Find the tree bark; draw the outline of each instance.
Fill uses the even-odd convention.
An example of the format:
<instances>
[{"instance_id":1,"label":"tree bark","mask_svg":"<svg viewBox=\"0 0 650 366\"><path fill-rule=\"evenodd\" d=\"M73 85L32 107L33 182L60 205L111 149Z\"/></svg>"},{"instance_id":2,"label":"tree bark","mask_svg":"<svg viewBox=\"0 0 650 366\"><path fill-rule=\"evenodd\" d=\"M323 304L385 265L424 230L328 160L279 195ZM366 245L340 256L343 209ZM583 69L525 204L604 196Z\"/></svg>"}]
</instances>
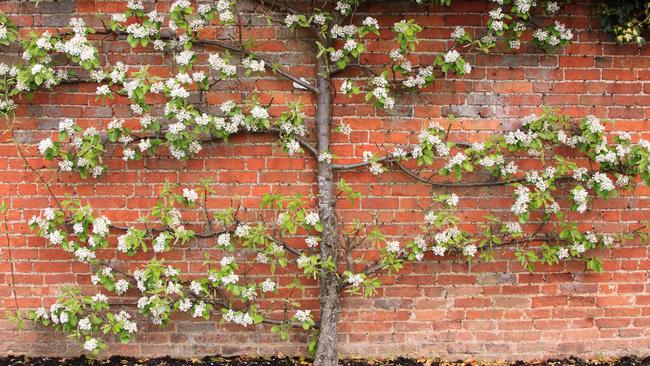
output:
<instances>
[{"instance_id":1,"label":"tree bark","mask_svg":"<svg viewBox=\"0 0 650 366\"><path fill-rule=\"evenodd\" d=\"M336 366L338 362L337 343L338 338L337 325L339 317L339 295L336 268L332 270L324 270L320 278L320 330L314 364L318 366ZM320 256L323 263L327 261L338 263L338 226L335 211L335 199L333 171L332 162L319 161L317 169L318 199L318 210L323 229L320 246ZM329 152L330 144L331 101L330 82L326 61L321 56L317 61L317 85L316 128L319 153Z\"/></svg>"}]
</instances>

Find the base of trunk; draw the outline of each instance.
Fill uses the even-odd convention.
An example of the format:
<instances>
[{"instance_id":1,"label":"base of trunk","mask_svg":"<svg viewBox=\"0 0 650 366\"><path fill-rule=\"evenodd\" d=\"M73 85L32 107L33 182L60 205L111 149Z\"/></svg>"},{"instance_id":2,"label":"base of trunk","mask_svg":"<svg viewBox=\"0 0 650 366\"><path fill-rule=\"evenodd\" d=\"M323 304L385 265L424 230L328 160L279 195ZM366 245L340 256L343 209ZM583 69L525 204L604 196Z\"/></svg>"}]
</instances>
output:
<instances>
[{"instance_id":1,"label":"base of trunk","mask_svg":"<svg viewBox=\"0 0 650 366\"><path fill-rule=\"evenodd\" d=\"M338 353L337 349L338 341L338 332L337 327L339 315L339 297L337 276L333 273L326 273L321 280L321 310L320 329L316 353L314 363L315 366L338 366Z\"/></svg>"}]
</instances>

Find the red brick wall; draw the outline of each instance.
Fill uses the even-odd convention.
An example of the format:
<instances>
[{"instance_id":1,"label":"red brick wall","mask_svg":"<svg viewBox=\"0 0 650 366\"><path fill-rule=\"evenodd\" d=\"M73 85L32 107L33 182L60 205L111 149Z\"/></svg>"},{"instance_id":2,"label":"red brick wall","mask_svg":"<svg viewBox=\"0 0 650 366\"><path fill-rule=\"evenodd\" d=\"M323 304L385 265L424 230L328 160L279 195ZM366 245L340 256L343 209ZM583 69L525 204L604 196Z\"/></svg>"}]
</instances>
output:
<instances>
[{"instance_id":1,"label":"red brick wall","mask_svg":"<svg viewBox=\"0 0 650 366\"><path fill-rule=\"evenodd\" d=\"M343 297L340 352L350 356L440 356L448 358L531 358L575 355L646 354L650 352L650 261L647 247L632 243L600 253L606 266L603 274L586 272L582 263L568 263L550 267L540 266L531 274L513 260L512 250L501 250L493 263L469 263L456 259L436 260L427 256L422 263L406 267L398 276L382 278L387 284L375 298ZM415 140L421 127L452 112L459 118L451 128L455 138L471 140L515 126L522 117L547 105L576 118L591 114L612 119L611 129L631 131L635 138L649 138L650 49L616 45L599 30L597 20L591 16L589 2L567 6L562 20L575 30L575 43L556 54L546 56L531 48L512 54L468 55L475 69L467 79L441 79L418 96L403 95L395 114L388 116L363 103L362 98L335 97L334 118L352 124L352 137L335 134L333 152L340 157L359 159L363 150ZM310 156L289 158L276 147L271 136L246 136L207 146L197 159L181 162L163 157L125 164L118 156L109 159L110 172L97 180L81 181L71 174L52 178L56 195L75 194L118 223L130 223L152 205L164 180L194 185L202 178L213 178L216 194L209 200L212 209L227 207L235 195L249 209L243 217L253 218L261 193L311 192L314 188L314 162ZM20 307L49 306L65 283L89 286L89 268L30 234L25 221L51 201L45 190L25 168L5 133L0 140L0 195L9 206L10 241L15 267L15 285ZM264 354L305 352L305 337L299 332L283 343L265 327L233 328L179 317L164 330L148 325L133 344L110 346L110 354L193 356L205 354ZM34 144L52 132L61 117L73 117L83 126L105 127L112 117L131 118L126 101L120 98L110 105L95 101L95 84L64 85L49 93L37 93L31 102L20 100L17 138L27 149L31 166L40 169L52 165L39 158ZM386 233L399 239L413 233L424 216L418 205L428 206L431 190L394 171L378 179L365 171L340 174L365 196L358 204L340 206L341 217L371 221L376 215ZM452 8L418 8L406 2L379 2L368 9L384 27L401 18L415 18L424 28L419 56L422 62L430 61L434 51L445 50L453 26L482 29L488 1L454 1ZM26 29L65 26L73 12L98 26L93 14L122 11L126 2L93 0L44 2L36 9L31 2L3 1L0 8ZM636 221L650 217L650 189L639 187L632 194L596 202L593 212L569 219L582 220L585 231L593 226L602 231L626 231ZM245 33L257 39L257 48L271 58L288 63L291 71L309 78L314 76L310 43L295 37L286 29L269 27L255 19L256 26ZM254 87L277 115L286 101L301 99L312 113L310 94L292 89L291 83L270 76L222 84L220 91L207 94L208 103L216 104L227 98L243 99ZM0 319L0 353L77 354L81 350L62 335L28 325L26 331L17 332L5 321ZM511 194L508 189L495 187L458 191L464 228L475 230L485 214L508 210ZM204 251L213 251L214 242L199 242L161 256L185 271L201 273ZM125 42L106 40L100 50L111 63L123 59L132 65L162 62L161 56L147 51L131 52ZM0 307L12 308L7 242L3 238L0 268ZM371 40L364 61L370 63L385 62L392 45L388 40ZM317 308L314 283L306 282L310 287L301 301L308 307ZM132 270L150 258L140 254L126 263ZM203 35L207 38L223 35L213 28ZM168 1L158 1L158 8L166 10ZM282 275L285 283L291 279L291 270ZM102 254L114 258L114 249Z\"/></svg>"}]
</instances>

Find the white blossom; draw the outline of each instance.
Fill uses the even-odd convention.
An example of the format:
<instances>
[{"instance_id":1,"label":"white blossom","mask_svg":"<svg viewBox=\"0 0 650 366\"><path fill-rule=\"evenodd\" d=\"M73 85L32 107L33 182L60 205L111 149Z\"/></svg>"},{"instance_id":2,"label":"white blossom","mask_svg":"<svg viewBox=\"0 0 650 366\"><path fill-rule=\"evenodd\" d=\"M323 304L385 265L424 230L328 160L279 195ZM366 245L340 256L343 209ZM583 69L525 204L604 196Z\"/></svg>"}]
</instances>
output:
<instances>
[{"instance_id":1,"label":"white blossom","mask_svg":"<svg viewBox=\"0 0 650 366\"><path fill-rule=\"evenodd\" d=\"M560 37L564 40L570 40L573 38L573 34L571 30L567 28L564 24L562 24L555 20L554 24L556 31L560 32Z\"/></svg>"},{"instance_id":2,"label":"white blossom","mask_svg":"<svg viewBox=\"0 0 650 366\"><path fill-rule=\"evenodd\" d=\"M179 310L182 312L187 312L193 305L190 299L189 298L185 298L179 301Z\"/></svg>"},{"instance_id":3,"label":"white blossom","mask_svg":"<svg viewBox=\"0 0 650 366\"><path fill-rule=\"evenodd\" d=\"M238 282L239 281L239 277L237 274L231 273L221 278L221 282L226 286L230 284L234 284Z\"/></svg>"},{"instance_id":4,"label":"white blossom","mask_svg":"<svg viewBox=\"0 0 650 366\"><path fill-rule=\"evenodd\" d=\"M470 244L463 247L463 255L470 257L472 257L476 254L477 250L477 248L475 245L471 244Z\"/></svg>"},{"instance_id":5,"label":"white blossom","mask_svg":"<svg viewBox=\"0 0 650 366\"><path fill-rule=\"evenodd\" d=\"M167 237L165 233L163 232L158 235L155 239L153 245L153 249L155 253L160 253L165 251L166 247Z\"/></svg>"},{"instance_id":6,"label":"white blossom","mask_svg":"<svg viewBox=\"0 0 650 366\"><path fill-rule=\"evenodd\" d=\"M195 190L191 189L184 188L183 191L183 197L187 199L190 202L195 202L198 198L198 194Z\"/></svg>"},{"instance_id":7,"label":"white blossom","mask_svg":"<svg viewBox=\"0 0 650 366\"><path fill-rule=\"evenodd\" d=\"M360 274L350 274L347 279L346 279L348 283L354 287L359 287L362 283L363 285L364 280L363 276Z\"/></svg>"},{"instance_id":8,"label":"white blossom","mask_svg":"<svg viewBox=\"0 0 650 366\"><path fill-rule=\"evenodd\" d=\"M515 198L516 200L513 206L511 207L511 211L517 215L522 215L528 211L528 204L530 201L529 195L530 191L527 187L523 186L519 186L515 191Z\"/></svg>"},{"instance_id":9,"label":"white blossom","mask_svg":"<svg viewBox=\"0 0 650 366\"><path fill-rule=\"evenodd\" d=\"M443 246L437 245L436 246L432 246L432 251L435 255L440 256L444 256L447 248Z\"/></svg>"},{"instance_id":10,"label":"white blossom","mask_svg":"<svg viewBox=\"0 0 650 366\"><path fill-rule=\"evenodd\" d=\"M301 151L301 147L299 142L294 139L292 139L287 142L286 146L287 152L290 156L292 156Z\"/></svg>"},{"instance_id":11,"label":"white blossom","mask_svg":"<svg viewBox=\"0 0 650 366\"><path fill-rule=\"evenodd\" d=\"M586 250L585 245L581 243L574 243L573 245L572 243L571 249L575 251L578 255L584 253Z\"/></svg>"},{"instance_id":12,"label":"white blossom","mask_svg":"<svg viewBox=\"0 0 650 366\"><path fill-rule=\"evenodd\" d=\"M254 323L253 319L248 312L244 313L240 312L236 312L231 309L229 309L223 316L224 321L234 323L246 327Z\"/></svg>"},{"instance_id":13,"label":"white blossom","mask_svg":"<svg viewBox=\"0 0 650 366\"><path fill-rule=\"evenodd\" d=\"M545 42L548 37L548 32L540 28L541 29L537 29L533 34L533 37L543 42L544 40Z\"/></svg>"},{"instance_id":14,"label":"white blossom","mask_svg":"<svg viewBox=\"0 0 650 366\"><path fill-rule=\"evenodd\" d=\"M320 220L318 213L314 212L309 212L305 217L305 222L307 225L314 226L318 224Z\"/></svg>"},{"instance_id":15,"label":"white blossom","mask_svg":"<svg viewBox=\"0 0 650 366\"><path fill-rule=\"evenodd\" d=\"M53 142L51 138L47 138L45 139L44 139L39 142L38 149L41 154L45 155L48 149L52 148L54 146Z\"/></svg>"},{"instance_id":16,"label":"white blossom","mask_svg":"<svg viewBox=\"0 0 650 366\"><path fill-rule=\"evenodd\" d=\"M397 33L403 33L407 31L408 27L406 20L401 20L398 22L394 23L393 27L393 31Z\"/></svg>"},{"instance_id":17,"label":"white blossom","mask_svg":"<svg viewBox=\"0 0 650 366\"><path fill-rule=\"evenodd\" d=\"M59 131L67 133L68 135L72 135L75 133L74 128L75 124L73 120L69 118L67 118L59 122Z\"/></svg>"},{"instance_id":18,"label":"white blossom","mask_svg":"<svg viewBox=\"0 0 650 366\"><path fill-rule=\"evenodd\" d=\"M102 237L106 237L108 235L111 222L107 217L103 216L100 217L96 218L95 218L93 222L93 233L98 235Z\"/></svg>"},{"instance_id":19,"label":"white blossom","mask_svg":"<svg viewBox=\"0 0 650 366\"><path fill-rule=\"evenodd\" d=\"M235 259L234 257L230 256L224 256L220 261L220 265L223 267L227 266L233 263Z\"/></svg>"},{"instance_id":20,"label":"white blossom","mask_svg":"<svg viewBox=\"0 0 650 366\"><path fill-rule=\"evenodd\" d=\"M35 310L35 313L37 317L37 319L48 319L49 317L49 315L47 311L44 307L40 307Z\"/></svg>"},{"instance_id":21,"label":"white blossom","mask_svg":"<svg viewBox=\"0 0 650 366\"><path fill-rule=\"evenodd\" d=\"M58 163L59 169L60 171L64 172L68 172L72 171L73 167L73 162L68 160L63 160Z\"/></svg>"},{"instance_id":22,"label":"white blossom","mask_svg":"<svg viewBox=\"0 0 650 366\"><path fill-rule=\"evenodd\" d=\"M522 233L522 229L521 225L517 222L509 222L507 223L506 224L506 228L509 234L518 234Z\"/></svg>"},{"instance_id":23,"label":"white blossom","mask_svg":"<svg viewBox=\"0 0 650 366\"><path fill-rule=\"evenodd\" d=\"M352 92L353 88L353 84L351 81L347 80L346 80L341 84L340 91L344 94L348 94Z\"/></svg>"},{"instance_id":24,"label":"white blossom","mask_svg":"<svg viewBox=\"0 0 650 366\"><path fill-rule=\"evenodd\" d=\"M263 292L271 292L275 291L277 284L270 279L268 278L260 284L260 286Z\"/></svg>"},{"instance_id":25,"label":"white blossom","mask_svg":"<svg viewBox=\"0 0 650 366\"><path fill-rule=\"evenodd\" d=\"M135 159L136 155L135 151L132 149L128 148L123 150L123 159L124 161L133 160Z\"/></svg>"},{"instance_id":26,"label":"white blossom","mask_svg":"<svg viewBox=\"0 0 650 366\"><path fill-rule=\"evenodd\" d=\"M371 28L375 28L378 29L379 27L379 25L378 20L372 17L368 16L363 20L362 24L367 27Z\"/></svg>"},{"instance_id":27,"label":"white blossom","mask_svg":"<svg viewBox=\"0 0 650 366\"><path fill-rule=\"evenodd\" d=\"M254 72L263 72L265 69L265 62L261 60L256 60L247 58L242 60L242 64L245 68L249 69Z\"/></svg>"},{"instance_id":28,"label":"white blossom","mask_svg":"<svg viewBox=\"0 0 650 366\"><path fill-rule=\"evenodd\" d=\"M267 119L269 116L268 111L264 108L260 106L254 106L251 111L251 115L256 119Z\"/></svg>"},{"instance_id":29,"label":"white blossom","mask_svg":"<svg viewBox=\"0 0 650 366\"><path fill-rule=\"evenodd\" d=\"M553 1L549 1L551 2L547 2L546 7L546 11L550 13L556 13L560 8L557 2Z\"/></svg>"},{"instance_id":30,"label":"white blossom","mask_svg":"<svg viewBox=\"0 0 650 366\"><path fill-rule=\"evenodd\" d=\"M346 51L350 52L356 49L358 44L357 43L356 41L352 39L347 39L343 47Z\"/></svg>"},{"instance_id":31,"label":"white blossom","mask_svg":"<svg viewBox=\"0 0 650 366\"><path fill-rule=\"evenodd\" d=\"M311 320L311 311L309 310L297 310L295 316L296 320L297 320L302 323L303 323L307 322Z\"/></svg>"},{"instance_id":32,"label":"white blossom","mask_svg":"<svg viewBox=\"0 0 650 366\"><path fill-rule=\"evenodd\" d=\"M287 27L291 27L298 23L299 18L297 14L287 14L285 18L284 22Z\"/></svg>"},{"instance_id":33,"label":"white blossom","mask_svg":"<svg viewBox=\"0 0 650 366\"><path fill-rule=\"evenodd\" d=\"M83 348L87 351L92 352L96 350L98 346L98 341L94 338L90 338L84 342Z\"/></svg>"},{"instance_id":34,"label":"white blossom","mask_svg":"<svg viewBox=\"0 0 650 366\"><path fill-rule=\"evenodd\" d=\"M96 254L87 248L81 247L76 250L74 254L77 259L82 262L86 263L90 261L96 257Z\"/></svg>"},{"instance_id":35,"label":"white blossom","mask_svg":"<svg viewBox=\"0 0 650 366\"><path fill-rule=\"evenodd\" d=\"M49 233L48 238L51 244L58 245L59 245L63 242L64 238L60 231L58 230L52 231L54 232Z\"/></svg>"},{"instance_id":36,"label":"white blossom","mask_svg":"<svg viewBox=\"0 0 650 366\"><path fill-rule=\"evenodd\" d=\"M202 301L194 305L194 307L193 315L192 315L194 318L203 316L204 310L205 312L206 307L205 303Z\"/></svg>"},{"instance_id":37,"label":"white blossom","mask_svg":"<svg viewBox=\"0 0 650 366\"><path fill-rule=\"evenodd\" d=\"M330 53L330 60L333 62L337 62L343 58L344 54L343 55L343 50L336 50Z\"/></svg>"},{"instance_id":38,"label":"white blossom","mask_svg":"<svg viewBox=\"0 0 650 366\"><path fill-rule=\"evenodd\" d=\"M459 201L459 197L454 193L453 193L445 200L445 204L452 207L456 207L457 206Z\"/></svg>"},{"instance_id":39,"label":"white blossom","mask_svg":"<svg viewBox=\"0 0 650 366\"><path fill-rule=\"evenodd\" d=\"M379 175L383 173L384 171L384 170L381 164L374 162L373 161L370 165L369 171L374 175Z\"/></svg>"},{"instance_id":40,"label":"white blossom","mask_svg":"<svg viewBox=\"0 0 650 366\"><path fill-rule=\"evenodd\" d=\"M611 191L615 190L615 187L612 181L605 173L597 172L593 174L593 182L598 184L601 191Z\"/></svg>"},{"instance_id":41,"label":"white blossom","mask_svg":"<svg viewBox=\"0 0 650 366\"><path fill-rule=\"evenodd\" d=\"M517 12L520 13L525 13L529 12L531 8L534 4L534 0L515 0L514 6Z\"/></svg>"},{"instance_id":42,"label":"white blossom","mask_svg":"<svg viewBox=\"0 0 650 366\"><path fill-rule=\"evenodd\" d=\"M459 26L457 26L451 34L452 39L457 40L458 40L464 37L466 33L465 29Z\"/></svg>"},{"instance_id":43,"label":"white blossom","mask_svg":"<svg viewBox=\"0 0 650 366\"><path fill-rule=\"evenodd\" d=\"M314 248L318 246L318 238L317 238L313 236L308 236L305 240L305 242L309 248Z\"/></svg>"},{"instance_id":44,"label":"white blossom","mask_svg":"<svg viewBox=\"0 0 650 366\"><path fill-rule=\"evenodd\" d=\"M256 258L255 260L260 263L264 264L268 263L269 259L265 254L260 252L261 253L257 253Z\"/></svg>"},{"instance_id":45,"label":"white blossom","mask_svg":"<svg viewBox=\"0 0 650 366\"><path fill-rule=\"evenodd\" d=\"M303 254L297 260L297 262L296 262L299 268L303 268L308 265L310 261L309 257L308 257Z\"/></svg>"},{"instance_id":46,"label":"white blossom","mask_svg":"<svg viewBox=\"0 0 650 366\"><path fill-rule=\"evenodd\" d=\"M386 243L386 248L388 251L389 252L394 253L398 253L400 250L400 245L399 241L390 241Z\"/></svg>"},{"instance_id":47,"label":"white blossom","mask_svg":"<svg viewBox=\"0 0 650 366\"><path fill-rule=\"evenodd\" d=\"M467 160L467 156L463 153L459 152L450 159L445 166L446 169L451 170L456 166L460 166Z\"/></svg>"},{"instance_id":48,"label":"white blossom","mask_svg":"<svg viewBox=\"0 0 650 366\"><path fill-rule=\"evenodd\" d=\"M353 25L349 25L341 26L337 24L334 24L331 29L330 32L333 38L349 38L354 36L357 32L357 28Z\"/></svg>"},{"instance_id":49,"label":"white blossom","mask_svg":"<svg viewBox=\"0 0 650 366\"><path fill-rule=\"evenodd\" d=\"M236 229L235 232L235 236L241 238L243 238L249 235L250 231L250 227L248 225L244 224L239 224Z\"/></svg>"},{"instance_id":50,"label":"white blossom","mask_svg":"<svg viewBox=\"0 0 650 366\"><path fill-rule=\"evenodd\" d=\"M407 153L403 148L397 147L393 150L392 155L395 158L402 159L407 157Z\"/></svg>"},{"instance_id":51,"label":"white blossom","mask_svg":"<svg viewBox=\"0 0 650 366\"><path fill-rule=\"evenodd\" d=\"M389 56L392 61L396 63L402 61L404 58L404 56L399 49L394 49L390 51Z\"/></svg>"},{"instance_id":52,"label":"white blossom","mask_svg":"<svg viewBox=\"0 0 650 366\"><path fill-rule=\"evenodd\" d=\"M588 115L585 121L585 122L587 129L590 133L599 133L604 132L605 129L600 120L592 115Z\"/></svg>"},{"instance_id":53,"label":"white blossom","mask_svg":"<svg viewBox=\"0 0 650 366\"><path fill-rule=\"evenodd\" d=\"M127 21L127 18L125 14L123 13L119 13L117 14L113 14L111 18L112 20L113 21L117 23L122 23Z\"/></svg>"},{"instance_id":54,"label":"white blossom","mask_svg":"<svg viewBox=\"0 0 650 366\"><path fill-rule=\"evenodd\" d=\"M98 293L92 297L92 300L95 302L104 302L104 303L108 301L108 299L106 295L99 293Z\"/></svg>"},{"instance_id":55,"label":"white blossom","mask_svg":"<svg viewBox=\"0 0 650 366\"><path fill-rule=\"evenodd\" d=\"M319 25L323 25L325 24L327 19L325 15L322 13L318 13L313 16L313 23Z\"/></svg>"},{"instance_id":56,"label":"white blossom","mask_svg":"<svg viewBox=\"0 0 650 366\"><path fill-rule=\"evenodd\" d=\"M331 163L333 157L331 153L326 151L322 151L318 156L318 161L321 162Z\"/></svg>"},{"instance_id":57,"label":"white blossom","mask_svg":"<svg viewBox=\"0 0 650 366\"><path fill-rule=\"evenodd\" d=\"M498 19L503 19L505 16L501 7L499 7L494 9L489 12L489 16L493 19L500 20Z\"/></svg>"},{"instance_id":58,"label":"white blossom","mask_svg":"<svg viewBox=\"0 0 650 366\"><path fill-rule=\"evenodd\" d=\"M119 279L115 284L115 288L118 295L120 295L124 293L128 290L129 286L129 282L123 279Z\"/></svg>"},{"instance_id":59,"label":"white blossom","mask_svg":"<svg viewBox=\"0 0 650 366\"><path fill-rule=\"evenodd\" d=\"M424 221L429 225L433 225L437 219L438 217L436 213L432 211L429 211L425 216Z\"/></svg>"},{"instance_id":60,"label":"white blossom","mask_svg":"<svg viewBox=\"0 0 650 366\"><path fill-rule=\"evenodd\" d=\"M217 241L218 245L223 247L228 246L231 244L231 240L230 235L229 233L223 233L218 236Z\"/></svg>"},{"instance_id":61,"label":"white blossom","mask_svg":"<svg viewBox=\"0 0 650 366\"><path fill-rule=\"evenodd\" d=\"M588 192L584 189L580 187L581 188L576 188L571 191L571 192L573 199L577 206L576 211L580 213L584 213L587 209L587 205L586 207L587 202Z\"/></svg>"},{"instance_id":62,"label":"white blossom","mask_svg":"<svg viewBox=\"0 0 650 366\"><path fill-rule=\"evenodd\" d=\"M141 152L145 152L146 151L152 146L151 144L151 140L147 138L148 139L143 139L138 143L138 147Z\"/></svg>"}]
</instances>

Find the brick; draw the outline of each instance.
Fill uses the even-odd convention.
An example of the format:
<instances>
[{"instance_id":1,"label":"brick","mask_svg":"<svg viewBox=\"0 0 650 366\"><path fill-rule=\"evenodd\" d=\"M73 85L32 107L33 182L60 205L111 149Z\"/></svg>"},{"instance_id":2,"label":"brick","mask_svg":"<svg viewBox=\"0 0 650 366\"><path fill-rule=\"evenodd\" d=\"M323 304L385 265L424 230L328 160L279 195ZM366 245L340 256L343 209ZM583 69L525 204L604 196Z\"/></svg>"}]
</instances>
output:
<instances>
[{"instance_id":1,"label":"brick","mask_svg":"<svg viewBox=\"0 0 650 366\"><path fill-rule=\"evenodd\" d=\"M432 356L451 359L539 359L547 357L621 355L633 349L640 354L650 351L650 296L648 292L649 249L641 242L627 243L594 253L603 258L605 273L586 272L582 261L537 266L532 274L520 265L510 249L496 249L494 262L465 261L456 254L439 258L428 252L422 262L407 265L398 275L381 274L384 285L373 299L345 293L342 299L340 349L342 355L385 356ZM419 131L434 121L449 129L449 140L484 141L492 134L519 128L523 117L548 106L577 119L589 114L613 120L607 131L630 131L634 141L650 138L648 119L650 115L650 54L647 48L614 45L610 37L597 30L589 3L581 0L567 6L564 20L575 31L575 43L548 57L534 48L486 54L460 50L475 69L466 77L437 75L437 80L418 94L395 93L397 104L393 111L383 111L365 103L363 94L349 98L338 92L344 77L365 78L363 70L347 70L333 79L333 125L350 124L352 134L332 134L332 151L341 163L358 162L367 150L382 156L391 152L393 147L417 143ZM80 125L105 128L113 117L126 118L126 127L139 129L139 123L129 110L128 99L118 95L114 101L95 101L95 83L61 85L50 91L36 92L31 100L17 99L16 135L31 166L40 171L58 196L72 195L94 205L96 214L105 214L118 225L132 224L147 213L166 181L198 187L200 179L211 178L213 191L206 206L211 212L241 203L241 220L274 222L275 216L256 208L265 193L316 195L315 160L307 154L290 157L281 151L274 136L238 134L227 141L208 142L197 156L184 162L173 159L165 148L156 157L126 164L121 158L122 147L110 148L106 161L110 171L99 180L83 180L72 174L51 174L54 163L42 160L35 146L42 137L54 136L61 118L76 118ZM50 306L65 284L77 284L92 295L88 266L71 260L68 254L30 233L25 221L52 202L46 190L25 167L7 133L0 133L0 200L9 203L10 240L0 235L0 297L5 308L14 306L9 284L12 267L20 307ZM243 328L193 320L188 315L175 315L166 329L143 324L138 342L128 345L111 344L108 353L138 356L240 354L304 353L305 333L291 331L288 341L281 341L265 326ZM432 64L436 54L450 48L449 35L457 24L480 36L490 3L478 1L454 1L450 8L430 5L424 11L405 1L363 3L355 12L355 22L369 15L379 18L383 36L368 38L368 51L359 60L379 72L395 45L388 27L406 15L424 25L418 50L411 55L413 63ZM415 182L400 172L386 172L379 178L364 170L337 173L364 196L357 202L338 201L337 206L342 221L380 222L383 234L404 244L415 236L434 195L445 191ZM290 101L304 104L308 141L313 141L314 96L269 72L263 75L219 82L203 95L206 111L217 113L224 100L245 101L255 94L276 118ZM126 1L94 0L25 2L10 0L0 2L0 9L22 28L21 32L62 29L74 15L101 29L96 13L104 17L126 10ZM315 83L314 62L309 31L295 33L253 17L241 31L257 41L250 48L272 62L287 63L287 70ZM580 222L580 231L602 228L615 233L634 230L650 216L650 188L638 184L633 190L607 200L594 200L587 214L569 213L567 220ZM460 196L459 227L467 233L478 233L488 214L510 218L511 187L449 189ZM0 318L0 353L77 355L80 349L68 340L30 325L19 333ZM178 72L168 66L169 59L140 46L132 51L124 41L108 37L101 46L102 63L125 60L132 72L149 63L151 76L168 77ZM222 257L210 237L157 256L197 277L207 271L203 256ZM271 307L278 318L282 316L282 299L292 298L318 317L318 283L303 278L305 293L286 291L259 300L260 306ZM188 230L205 231L202 210L183 210ZM205 39L231 39L235 31L211 25L198 32ZM151 258L151 252L130 257L116 256L132 272ZM286 285L296 276L295 264L276 272L279 282ZM368 245L354 254L354 258L378 259L379 250ZM171 1L145 1L146 8L168 13ZM434 174L446 162L438 158L421 176L446 181ZM165 97L148 95L147 102L157 105L151 113L159 117ZM521 157L520 169L541 169L538 160ZM114 259L116 240L112 236L109 248L98 253L101 258ZM248 276L272 276L266 266L252 266ZM306 249L302 230L299 238L285 238L292 247ZM546 225L539 233L557 233L561 219ZM207 69L207 52L197 50L199 68ZM590 164L568 149L561 150L582 166ZM0 56L2 63L16 55L10 49ZM528 234L537 228L534 222L522 226ZM457 118L452 124L444 117L452 113ZM12 264L8 260L8 245L12 251ZM483 178L466 173L467 179Z\"/></svg>"}]
</instances>

